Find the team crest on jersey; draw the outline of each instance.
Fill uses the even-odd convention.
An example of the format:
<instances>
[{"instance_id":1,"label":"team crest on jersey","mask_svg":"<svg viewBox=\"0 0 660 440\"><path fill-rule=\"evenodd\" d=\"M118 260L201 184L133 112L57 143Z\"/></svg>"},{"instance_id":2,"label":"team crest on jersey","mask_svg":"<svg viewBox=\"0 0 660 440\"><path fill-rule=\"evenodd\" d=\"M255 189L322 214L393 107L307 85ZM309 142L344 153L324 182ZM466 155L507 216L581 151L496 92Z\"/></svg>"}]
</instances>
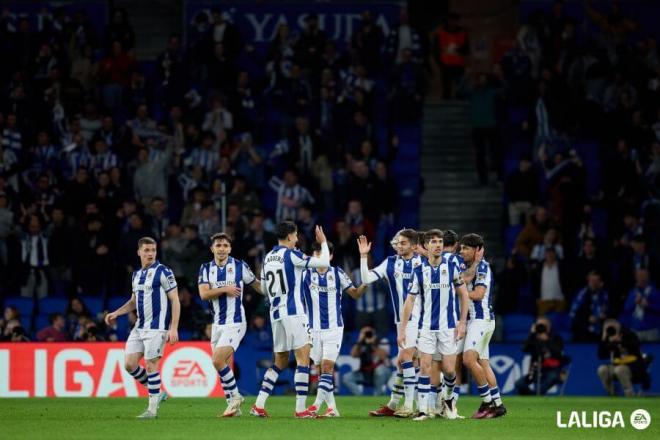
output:
<instances>
[{"instance_id":1,"label":"team crest on jersey","mask_svg":"<svg viewBox=\"0 0 660 440\"><path fill-rule=\"evenodd\" d=\"M397 272L394 273L395 278L398 278L399 277L399 273Z\"/></svg>"},{"instance_id":2,"label":"team crest on jersey","mask_svg":"<svg viewBox=\"0 0 660 440\"><path fill-rule=\"evenodd\" d=\"M486 278L486 274L484 273L479 273L477 276L477 280L485 280Z\"/></svg>"},{"instance_id":3,"label":"team crest on jersey","mask_svg":"<svg viewBox=\"0 0 660 440\"><path fill-rule=\"evenodd\" d=\"M332 282L333 281L333 277L332 274L328 274L328 281Z\"/></svg>"},{"instance_id":4,"label":"team crest on jersey","mask_svg":"<svg viewBox=\"0 0 660 440\"><path fill-rule=\"evenodd\" d=\"M460 266L461 270L465 270L467 269L467 265L465 263L461 263Z\"/></svg>"},{"instance_id":5,"label":"team crest on jersey","mask_svg":"<svg viewBox=\"0 0 660 440\"><path fill-rule=\"evenodd\" d=\"M447 270L445 269L442 270L442 275L445 276L447 275Z\"/></svg>"},{"instance_id":6,"label":"team crest on jersey","mask_svg":"<svg viewBox=\"0 0 660 440\"><path fill-rule=\"evenodd\" d=\"M233 273L233 267L230 266L227 270L228 273L231 274Z\"/></svg>"}]
</instances>

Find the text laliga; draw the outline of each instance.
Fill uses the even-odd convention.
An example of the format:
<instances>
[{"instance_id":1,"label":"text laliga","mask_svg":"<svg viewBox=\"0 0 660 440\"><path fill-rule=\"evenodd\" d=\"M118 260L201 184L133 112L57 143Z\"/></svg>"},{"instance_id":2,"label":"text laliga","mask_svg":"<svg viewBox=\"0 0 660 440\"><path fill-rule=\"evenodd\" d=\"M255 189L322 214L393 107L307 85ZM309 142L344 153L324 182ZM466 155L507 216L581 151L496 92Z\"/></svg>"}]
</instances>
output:
<instances>
[{"instance_id":1,"label":"text laliga","mask_svg":"<svg viewBox=\"0 0 660 440\"><path fill-rule=\"evenodd\" d=\"M610 411L594 411L590 412L584 411L571 411L567 421L565 421L561 411L557 411L556 416L556 425L560 428L625 428L625 425L623 417L620 411L615 411L613 415Z\"/></svg>"},{"instance_id":2,"label":"text laliga","mask_svg":"<svg viewBox=\"0 0 660 440\"><path fill-rule=\"evenodd\" d=\"M111 349L107 351L100 372L88 371L92 369L97 370L94 357L89 351L79 348L62 349L51 357L52 370L49 368L48 351L44 349L34 349L33 377L25 377L17 388L21 389L11 389L10 366L10 350L0 350L0 371L4 371L8 374L0 374L0 397L44 397L48 396L63 397L106 397L119 391L126 396L139 396L135 381L124 369L124 353L122 349ZM120 381L114 381L116 370L120 370ZM49 393L49 381L52 381L52 393ZM47 373L52 371L51 376ZM77 364L81 366L74 367Z\"/></svg>"}]
</instances>

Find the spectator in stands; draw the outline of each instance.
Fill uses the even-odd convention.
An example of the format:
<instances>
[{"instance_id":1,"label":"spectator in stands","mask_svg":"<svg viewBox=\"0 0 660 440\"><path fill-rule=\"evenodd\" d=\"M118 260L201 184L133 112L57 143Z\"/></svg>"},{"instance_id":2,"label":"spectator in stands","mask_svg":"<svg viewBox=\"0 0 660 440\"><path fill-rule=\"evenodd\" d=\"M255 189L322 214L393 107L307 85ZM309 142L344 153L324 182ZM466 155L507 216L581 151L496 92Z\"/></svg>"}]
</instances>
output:
<instances>
[{"instance_id":1,"label":"spectator in stands","mask_svg":"<svg viewBox=\"0 0 660 440\"><path fill-rule=\"evenodd\" d=\"M243 176L245 181L252 187L260 188L265 184L265 172L264 161L265 155L261 148L255 145L251 133L243 133L240 137L238 148L234 149L230 156L232 167L238 175Z\"/></svg>"},{"instance_id":2,"label":"spectator in stands","mask_svg":"<svg viewBox=\"0 0 660 440\"><path fill-rule=\"evenodd\" d=\"M518 169L507 177L505 184L505 192L509 202L508 207L509 225L516 226L521 223L521 218L526 219L531 213L533 204L537 202L539 196L538 177L528 157L523 157L518 164Z\"/></svg>"},{"instance_id":3,"label":"spectator in stands","mask_svg":"<svg viewBox=\"0 0 660 440\"><path fill-rule=\"evenodd\" d=\"M409 15L406 7L402 7L399 16L399 21L398 26L392 26L386 40L383 51L389 64L399 64L403 62L403 55L404 51L409 50L413 59L417 62L422 62L423 57L422 50L422 39L418 30L410 24Z\"/></svg>"},{"instance_id":4,"label":"spectator in stands","mask_svg":"<svg viewBox=\"0 0 660 440\"><path fill-rule=\"evenodd\" d=\"M102 84L102 91L103 103L105 107L112 110L116 109L120 106L127 87L130 83L130 78L132 73L136 67L136 62L131 56L126 54L121 42L116 39L112 44L110 54L100 62L99 69L99 74Z\"/></svg>"},{"instance_id":5,"label":"spectator in stands","mask_svg":"<svg viewBox=\"0 0 660 440\"><path fill-rule=\"evenodd\" d=\"M525 266L515 254L511 254L507 259L505 268L497 274L495 286L496 285L499 292L506 292L506 294L496 294L494 308L500 314L513 313L519 305L518 298L523 287L527 285L529 276Z\"/></svg>"},{"instance_id":6,"label":"spectator in stands","mask_svg":"<svg viewBox=\"0 0 660 440\"><path fill-rule=\"evenodd\" d=\"M529 257L534 246L542 242L545 233L550 225L547 209L541 206L537 206L534 210L534 213L528 217L527 222L525 226L516 239L515 246L516 253L525 257Z\"/></svg>"},{"instance_id":7,"label":"spectator in stands","mask_svg":"<svg viewBox=\"0 0 660 440\"><path fill-rule=\"evenodd\" d=\"M546 247L542 264L534 271L534 283L533 288L537 298L537 314L544 315L549 312L561 312L565 310L566 306L566 293L568 288L566 268L558 257L555 247Z\"/></svg>"},{"instance_id":8,"label":"spectator in stands","mask_svg":"<svg viewBox=\"0 0 660 440\"><path fill-rule=\"evenodd\" d=\"M49 317L50 326L40 330L36 336L37 341L42 342L64 342L68 340L68 336L66 332L66 322L64 316L60 313L52 313Z\"/></svg>"},{"instance_id":9,"label":"spectator in stands","mask_svg":"<svg viewBox=\"0 0 660 440\"><path fill-rule=\"evenodd\" d=\"M91 314L87 307L81 299L77 297L72 297L69 301L65 314L67 323L66 322L67 334L74 334L77 328L80 318L84 318L91 319Z\"/></svg>"},{"instance_id":10,"label":"spectator in stands","mask_svg":"<svg viewBox=\"0 0 660 440\"><path fill-rule=\"evenodd\" d=\"M384 387L391 375L391 369L388 362L389 346L386 339L380 340L373 329L369 326L361 328L358 340L353 346L351 350L351 356L360 359L360 368L356 371L352 371L344 375L343 379L343 383L353 395L359 395L363 394L364 386L373 386L373 395L380 395L384 393Z\"/></svg>"},{"instance_id":11,"label":"spectator in stands","mask_svg":"<svg viewBox=\"0 0 660 440\"><path fill-rule=\"evenodd\" d=\"M3 315L0 319L0 338L6 336L4 332L7 327L9 322L15 320L20 323L20 312L16 307L12 306L6 306L3 311Z\"/></svg>"},{"instance_id":12,"label":"spectator in stands","mask_svg":"<svg viewBox=\"0 0 660 440\"><path fill-rule=\"evenodd\" d=\"M361 200L353 199L348 202L347 212L344 217L344 220L350 228L352 233L356 236L364 235L367 236L374 236L374 227L371 221L364 216Z\"/></svg>"},{"instance_id":13,"label":"spectator in stands","mask_svg":"<svg viewBox=\"0 0 660 440\"><path fill-rule=\"evenodd\" d=\"M26 230L21 239L21 254L22 270L23 274L22 278L21 293L22 296L43 298L48 295L50 285L48 269L50 265L49 258L49 238L43 233L42 226L42 219L38 216L33 214L26 217Z\"/></svg>"},{"instance_id":14,"label":"spectator in stands","mask_svg":"<svg viewBox=\"0 0 660 440\"><path fill-rule=\"evenodd\" d=\"M163 155L155 160L149 160L149 155L147 150L143 148L139 150L138 154L139 164L134 174L133 185L136 199L144 204L148 204L152 198L157 197L167 200L168 195L167 190L167 172L173 152L174 143L170 140Z\"/></svg>"},{"instance_id":15,"label":"spectator in stands","mask_svg":"<svg viewBox=\"0 0 660 440\"><path fill-rule=\"evenodd\" d=\"M154 237L159 242L165 235L167 229L171 222L170 218L167 212L167 206L164 200L159 197L153 197L149 205L149 212L147 218L147 223L151 233L150 236Z\"/></svg>"},{"instance_id":16,"label":"spectator in stands","mask_svg":"<svg viewBox=\"0 0 660 440\"><path fill-rule=\"evenodd\" d=\"M625 303L623 317L631 330L636 334L640 341L656 342L660 340L660 292L650 280L649 270L645 268L640 268L635 271L635 286L630 292Z\"/></svg>"},{"instance_id":17,"label":"spectator in stands","mask_svg":"<svg viewBox=\"0 0 660 440\"><path fill-rule=\"evenodd\" d=\"M76 265L74 271L78 289L88 295L94 295L105 294L109 285L110 277L108 271L99 273L94 270L98 267L111 267L113 254L111 252L112 243L105 233L102 219L99 215L95 214L89 216L85 221L85 231L79 236L75 240L73 244L77 257ZM134 214L135 218L139 218L138 214ZM138 235L145 231L138 231ZM130 252L131 246L126 252Z\"/></svg>"},{"instance_id":18,"label":"spectator in stands","mask_svg":"<svg viewBox=\"0 0 660 440\"><path fill-rule=\"evenodd\" d=\"M522 395L530 395L534 393L530 387L530 385L534 384L536 392L541 395L545 395L551 387L560 382L561 378L561 374L564 358L563 354L564 342L560 335L553 333L550 320L544 316L540 316L532 326L530 333L523 347L523 352L529 354L531 358L530 366L528 372L518 380L515 385L518 393Z\"/></svg>"},{"instance_id":19,"label":"spectator in stands","mask_svg":"<svg viewBox=\"0 0 660 440\"><path fill-rule=\"evenodd\" d=\"M581 254L573 265L571 270L572 274L572 278L571 283L574 291L579 289L589 273L595 271L602 274L606 274L606 266L604 260L598 255L596 240L591 237L586 237L583 242Z\"/></svg>"},{"instance_id":20,"label":"spectator in stands","mask_svg":"<svg viewBox=\"0 0 660 440\"><path fill-rule=\"evenodd\" d=\"M355 52L357 57L360 61L370 73L377 72L381 64L381 50L384 38L383 32L380 26L375 22L371 12L367 10L362 13L360 25L358 29L354 31L351 37L351 47Z\"/></svg>"},{"instance_id":21,"label":"spectator in stands","mask_svg":"<svg viewBox=\"0 0 660 440\"><path fill-rule=\"evenodd\" d=\"M459 82L464 75L466 62L466 57L469 53L469 43L467 31L461 26L461 15L450 11L446 24L440 28L436 34L437 43L439 52L439 62L442 70L443 90L443 97L447 99L455 98Z\"/></svg>"},{"instance_id":22,"label":"spectator in stands","mask_svg":"<svg viewBox=\"0 0 660 440\"><path fill-rule=\"evenodd\" d=\"M404 49L402 55L401 59L393 68L391 72L389 98L391 103L393 114L399 121L413 121L418 120L421 115L421 103L423 98L425 77L421 64L413 59L413 54L411 49Z\"/></svg>"},{"instance_id":23,"label":"spectator in stands","mask_svg":"<svg viewBox=\"0 0 660 440\"><path fill-rule=\"evenodd\" d=\"M3 327L2 325L3 332L0 336L0 340L5 341L11 341L13 337L14 333L18 329L23 330L20 320L16 318L14 318L5 322Z\"/></svg>"},{"instance_id":24,"label":"spectator in stands","mask_svg":"<svg viewBox=\"0 0 660 440\"><path fill-rule=\"evenodd\" d=\"M550 247L554 248L556 256L560 260L564 260L564 251L558 231L554 227L550 227L546 232L542 243L535 245L530 256L530 260L541 262L545 256L545 250Z\"/></svg>"},{"instance_id":25,"label":"spectator in stands","mask_svg":"<svg viewBox=\"0 0 660 440\"><path fill-rule=\"evenodd\" d=\"M307 70L312 77L317 77L320 73L322 65L322 56L326 41L326 36L323 30L319 29L319 20L317 14L313 13L306 16L305 21L305 27L299 38L295 48L296 58L302 68Z\"/></svg>"},{"instance_id":26,"label":"spectator in stands","mask_svg":"<svg viewBox=\"0 0 660 440\"><path fill-rule=\"evenodd\" d=\"M574 342L590 342L597 341L601 333L602 325L610 310L609 299L608 292L604 290L604 285L601 274L595 271L591 271L587 277L587 286L578 292L574 299L569 313L572 325Z\"/></svg>"},{"instance_id":27,"label":"spectator in stands","mask_svg":"<svg viewBox=\"0 0 660 440\"><path fill-rule=\"evenodd\" d=\"M275 235L271 232L265 229L264 224L265 220L262 211L255 211L252 216L247 237L244 242L247 250L248 262L249 266L254 269L258 273L257 267L260 267L266 253L270 251L277 243Z\"/></svg>"},{"instance_id":28,"label":"spectator in stands","mask_svg":"<svg viewBox=\"0 0 660 440\"><path fill-rule=\"evenodd\" d=\"M269 185L277 195L276 220L279 222L285 220L296 220L298 207L305 203L315 204L315 200L308 189L298 184L298 174L293 170L286 170L282 179L274 175L270 180Z\"/></svg>"},{"instance_id":29,"label":"spectator in stands","mask_svg":"<svg viewBox=\"0 0 660 440\"><path fill-rule=\"evenodd\" d=\"M211 35L213 43L222 43L228 56L232 59L236 59L242 48L242 43L240 33L235 25L226 20L225 13L220 8L216 7L211 10Z\"/></svg>"},{"instance_id":30,"label":"spectator in stands","mask_svg":"<svg viewBox=\"0 0 660 440\"><path fill-rule=\"evenodd\" d=\"M14 214L9 206L9 200L6 194L0 191L0 268L6 267L8 263L8 255L9 255L7 243L8 238L14 229Z\"/></svg>"},{"instance_id":31,"label":"spectator in stands","mask_svg":"<svg viewBox=\"0 0 660 440\"><path fill-rule=\"evenodd\" d=\"M609 362L598 367L597 373L607 393L611 395L615 395L614 381L618 381L621 385L625 396L630 397L634 396L633 383L651 381L646 372L645 363L641 353L639 340L635 334L622 326L618 321L611 319L604 323L598 347L598 358Z\"/></svg>"}]
</instances>

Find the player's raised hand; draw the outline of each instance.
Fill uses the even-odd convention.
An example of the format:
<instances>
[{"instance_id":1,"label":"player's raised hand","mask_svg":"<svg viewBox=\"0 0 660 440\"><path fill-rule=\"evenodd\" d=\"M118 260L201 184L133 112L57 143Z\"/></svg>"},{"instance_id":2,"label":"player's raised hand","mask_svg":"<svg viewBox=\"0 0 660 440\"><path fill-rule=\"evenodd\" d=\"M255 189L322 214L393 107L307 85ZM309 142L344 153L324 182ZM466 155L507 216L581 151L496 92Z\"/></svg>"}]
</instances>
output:
<instances>
[{"instance_id":1,"label":"player's raised hand","mask_svg":"<svg viewBox=\"0 0 660 440\"><path fill-rule=\"evenodd\" d=\"M229 297L233 297L236 298L240 296L241 294L241 290L238 286L234 285L230 286L226 286L225 289L225 295Z\"/></svg>"},{"instance_id":2,"label":"player's raised hand","mask_svg":"<svg viewBox=\"0 0 660 440\"><path fill-rule=\"evenodd\" d=\"M107 325L113 325L117 318L117 317L116 313L112 312L107 314L106 315L104 320Z\"/></svg>"},{"instance_id":3,"label":"player's raised hand","mask_svg":"<svg viewBox=\"0 0 660 440\"><path fill-rule=\"evenodd\" d=\"M361 235L357 240L359 252L361 256L367 256L371 249L371 244L364 235Z\"/></svg>"},{"instance_id":4,"label":"player's raised hand","mask_svg":"<svg viewBox=\"0 0 660 440\"><path fill-rule=\"evenodd\" d=\"M177 329L176 329L173 328L168 331L167 339L170 344L173 345L177 343L179 339L178 333Z\"/></svg>"},{"instance_id":5,"label":"player's raised hand","mask_svg":"<svg viewBox=\"0 0 660 440\"><path fill-rule=\"evenodd\" d=\"M317 225L315 229L315 234L316 240L318 243L322 243L327 241L326 237L323 230L321 226Z\"/></svg>"}]
</instances>

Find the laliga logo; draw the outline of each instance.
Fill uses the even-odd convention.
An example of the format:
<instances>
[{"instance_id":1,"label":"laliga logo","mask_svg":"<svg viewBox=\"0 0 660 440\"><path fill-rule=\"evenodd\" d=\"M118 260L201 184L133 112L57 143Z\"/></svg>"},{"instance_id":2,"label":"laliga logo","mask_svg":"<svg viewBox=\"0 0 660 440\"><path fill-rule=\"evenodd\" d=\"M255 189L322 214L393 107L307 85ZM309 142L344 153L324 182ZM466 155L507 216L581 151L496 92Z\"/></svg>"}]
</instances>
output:
<instances>
[{"instance_id":1,"label":"laliga logo","mask_svg":"<svg viewBox=\"0 0 660 440\"><path fill-rule=\"evenodd\" d=\"M207 353L198 348L185 347L177 350L168 356L165 360L162 369L162 380L167 391L174 397L205 397L211 394L217 383L217 375L211 359Z\"/></svg>"},{"instance_id":2,"label":"laliga logo","mask_svg":"<svg viewBox=\"0 0 660 440\"><path fill-rule=\"evenodd\" d=\"M625 428L625 423L621 411L615 411L613 414L608 411L594 411L590 414L586 411L571 411L567 421L563 420L561 411L557 411L556 416L556 426L559 428ZM651 417L648 411L641 409L634 410L630 417L630 423L633 428L639 430L643 430L649 427L651 422Z\"/></svg>"}]
</instances>

